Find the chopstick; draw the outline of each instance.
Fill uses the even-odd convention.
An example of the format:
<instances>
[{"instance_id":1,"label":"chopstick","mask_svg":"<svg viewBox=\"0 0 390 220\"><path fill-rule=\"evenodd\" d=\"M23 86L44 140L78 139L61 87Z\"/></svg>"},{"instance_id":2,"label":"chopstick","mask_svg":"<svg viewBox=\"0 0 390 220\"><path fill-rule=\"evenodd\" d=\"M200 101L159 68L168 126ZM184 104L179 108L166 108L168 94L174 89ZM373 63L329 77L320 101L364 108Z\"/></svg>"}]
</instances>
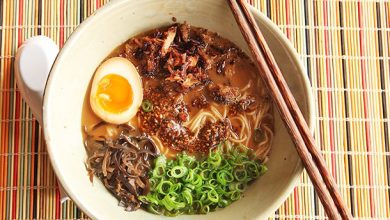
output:
<instances>
[{"instance_id":1,"label":"chopstick","mask_svg":"<svg viewBox=\"0 0 390 220\"><path fill-rule=\"evenodd\" d=\"M230 7L244 37L247 42L258 67L260 74L270 93L293 140L297 151L322 203L327 214L330 219L353 219L352 215L345 205L338 190L337 186L332 176L327 169L326 164L319 150L315 145L315 141L293 96L287 85L275 60L261 32L248 8L243 0L228 0Z\"/></svg>"}]
</instances>

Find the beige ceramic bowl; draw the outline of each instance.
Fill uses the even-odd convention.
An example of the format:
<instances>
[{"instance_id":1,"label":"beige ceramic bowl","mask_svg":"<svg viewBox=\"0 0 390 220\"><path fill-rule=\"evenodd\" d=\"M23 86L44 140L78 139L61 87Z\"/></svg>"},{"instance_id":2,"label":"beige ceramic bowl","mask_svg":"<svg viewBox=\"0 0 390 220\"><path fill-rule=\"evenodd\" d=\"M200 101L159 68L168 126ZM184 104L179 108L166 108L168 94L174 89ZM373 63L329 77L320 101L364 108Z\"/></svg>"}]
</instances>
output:
<instances>
[{"instance_id":1,"label":"beige ceramic bowl","mask_svg":"<svg viewBox=\"0 0 390 220\"><path fill-rule=\"evenodd\" d=\"M52 164L59 180L70 197L86 214L95 219L172 219L166 217L150 214L142 210L134 212L125 212L123 208L118 206L118 202L104 187L96 178L94 184L90 182L85 168L86 152L84 148L81 127L82 106L88 85L98 65L112 50L132 36L157 27L170 24L173 16L180 22L186 21L195 26L203 27L216 32L232 41L249 54L247 47L225 0L113 0L81 24L68 40L58 56L53 67L45 90L43 112L45 136ZM202 216L178 216L177 219L239 219L264 219L273 213L283 202L288 196L297 182L303 170L302 165L289 136L276 110L275 136L272 153L268 165L269 171L250 186L245 193L243 198L224 209ZM308 81L303 68L295 51L281 32L270 20L252 8L253 13L293 93L299 104L308 123L312 126L313 116L313 102Z\"/></svg>"}]
</instances>

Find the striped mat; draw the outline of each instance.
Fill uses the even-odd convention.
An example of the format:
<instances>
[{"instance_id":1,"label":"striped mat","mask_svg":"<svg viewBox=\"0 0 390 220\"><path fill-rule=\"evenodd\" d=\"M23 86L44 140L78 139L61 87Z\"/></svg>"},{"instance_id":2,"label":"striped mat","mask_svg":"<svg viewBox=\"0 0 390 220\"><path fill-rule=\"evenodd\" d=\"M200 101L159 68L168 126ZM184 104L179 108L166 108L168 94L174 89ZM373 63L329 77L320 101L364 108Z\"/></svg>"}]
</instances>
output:
<instances>
[{"instance_id":1,"label":"striped mat","mask_svg":"<svg viewBox=\"0 0 390 220\"><path fill-rule=\"evenodd\" d=\"M300 55L312 84L312 91L315 97L316 107L315 134L317 143L321 148L331 172L339 185L343 197L355 217L362 219L390 219L390 152L389 148L390 78L390 2L369 0L257 0L249 2L274 21L291 41ZM75 27L98 8L105 4L106 0L0 0L0 7L0 115L0 219L81 219L88 218L70 201L60 204L57 180L51 168L44 142L41 128L22 99L16 86L13 71L15 51L24 40L32 36L42 34L54 39L61 47ZM300 182L288 199L270 218L275 219L326 219L323 209L305 172Z\"/></svg>"}]
</instances>

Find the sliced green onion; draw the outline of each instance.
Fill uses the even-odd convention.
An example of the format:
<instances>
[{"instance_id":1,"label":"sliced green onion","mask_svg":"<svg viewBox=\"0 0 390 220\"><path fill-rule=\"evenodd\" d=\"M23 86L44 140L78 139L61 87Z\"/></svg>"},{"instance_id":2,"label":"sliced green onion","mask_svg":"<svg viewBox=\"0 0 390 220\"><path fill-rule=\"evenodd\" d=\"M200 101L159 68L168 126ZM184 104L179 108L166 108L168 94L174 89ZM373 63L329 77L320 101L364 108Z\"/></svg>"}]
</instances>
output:
<instances>
[{"instance_id":1,"label":"sliced green onion","mask_svg":"<svg viewBox=\"0 0 390 220\"><path fill-rule=\"evenodd\" d=\"M159 193L165 195L169 193L171 191L169 191L173 185L173 183L169 181L161 181L157 186L156 188Z\"/></svg>"},{"instance_id":2,"label":"sliced green onion","mask_svg":"<svg viewBox=\"0 0 390 220\"><path fill-rule=\"evenodd\" d=\"M218 152L211 152L207 161L212 165L213 165L214 168L220 166L222 159L221 154Z\"/></svg>"},{"instance_id":3,"label":"sliced green onion","mask_svg":"<svg viewBox=\"0 0 390 220\"><path fill-rule=\"evenodd\" d=\"M160 194L156 194L155 196L158 201L160 201L164 198L165 194L159 193Z\"/></svg>"},{"instance_id":4,"label":"sliced green onion","mask_svg":"<svg viewBox=\"0 0 390 220\"><path fill-rule=\"evenodd\" d=\"M219 184L216 188L217 193L222 196L223 196L229 193L229 189L228 185L223 185L225 186L220 185Z\"/></svg>"},{"instance_id":5,"label":"sliced green onion","mask_svg":"<svg viewBox=\"0 0 390 220\"><path fill-rule=\"evenodd\" d=\"M212 168L212 166L209 162L208 164L208 161L203 161L200 166L202 170L203 169L207 169Z\"/></svg>"},{"instance_id":6,"label":"sliced green onion","mask_svg":"<svg viewBox=\"0 0 390 220\"><path fill-rule=\"evenodd\" d=\"M173 184L171 187L169 191L171 192L175 192L180 191L183 185L183 184L179 182L180 183Z\"/></svg>"},{"instance_id":7,"label":"sliced green onion","mask_svg":"<svg viewBox=\"0 0 390 220\"><path fill-rule=\"evenodd\" d=\"M165 196L163 200L161 200L161 204L169 211L180 209L185 207L185 203L181 202L177 202L176 200L176 196L168 194L168 195Z\"/></svg>"},{"instance_id":8,"label":"sliced green onion","mask_svg":"<svg viewBox=\"0 0 390 220\"><path fill-rule=\"evenodd\" d=\"M203 214L207 214L210 210L210 209L209 205L204 205L201 209L201 213Z\"/></svg>"},{"instance_id":9,"label":"sliced green onion","mask_svg":"<svg viewBox=\"0 0 390 220\"><path fill-rule=\"evenodd\" d=\"M196 200L198 201L194 201L193 204L193 210L194 208L195 212L192 213L199 213L199 210L201 210L203 206L203 205L202 201Z\"/></svg>"},{"instance_id":10,"label":"sliced green onion","mask_svg":"<svg viewBox=\"0 0 390 220\"><path fill-rule=\"evenodd\" d=\"M165 175L165 167L160 165L158 166L156 166L155 170L154 168L152 172L154 177L161 177Z\"/></svg>"},{"instance_id":11,"label":"sliced green onion","mask_svg":"<svg viewBox=\"0 0 390 220\"><path fill-rule=\"evenodd\" d=\"M199 175L195 175L194 177L194 181L191 183L196 187L200 187L203 183L202 177Z\"/></svg>"},{"instance_id":12,"label":"sliced green onion","mask_svg":"<svg viewBox=\"0 0 390 220\"><path fill-rule=\"evenodd\" d=\"M214 189L207 192L207 197L211 202L218 203L219 197L216 191Z\"/></svg>"},{"instance_id":13,"label":"sliced green onion","mask_svg":"<svg viewBox=\"0 0 390 220\"><path fill-rule=\"evenodd\" d=\"M149 183L151 188L155 188L157 185L157 180L155 178L151 178L150 180L149 178Z\"/></svg>"},{"instance_id":14,"label":"sliced green onion","mask_svg":"<svg viewBox=\"0 0 390 220\"><path fill-rule=\"evenodd\" d=\"M146 195L148 196L139 196L138 199L144 203L152 203L158 205L159 203L157 199L150 195Z\"/></svg>"},{"instance_id":15,"label":"sliced green onion","mask_svg":"<svg viewBox=\"0 0 390 220\"><path fill-rule=\"evenodd\" d=\"M240 199L241 197L241 192L239 191L232 191L230 194L230 198L232 201L236 201Z\"/></svg>"},{"instance_id":16,"label":"sliced green onion","mask_svg":"<svg viewBox=\"0 0 390 220\"><path fill-rule=\"evenodd\" d=\"M215 179L209 179L208 182L208 184L214 187L216 187L218 185L218 181Z\"/></svg>"},{"instance_id":17,"label":"sliced green onion","mask_svg":"<svg viewBox=\"0 0 390 220\"><path fill-rule=\"evenodd\" d=\"M153 204L149 204L147 207L147 211L148 211L154 214L161 215L163 214L163 211L162 211L160 206L156 204L151 203Z\"/></svg>"},{"instance_id":18,"label":"sliced green onion","mask_svg":"<svg viewBox=\"0 0 390 220\"><path fill-rule=\"evenodd\" d=\"M207 180L210 179L210 175L211 171L210 169L205 169L201 171L200 176L201 176L203 180Z\"/></svg>"},{"instance_id":19,"label":"sliced green onion","mask_svg":"<svg viewBox=\"0 0 390 220\"><path fill-rule=\"evenodd\" d=\"M258 162L251 159L251 155L252 151L243 145L233 145L229 142L223 142L215 149L209 153L207 157L198 160L193 156L185 154L178 154L176 160L166 159L163 155L156 158L152 172L150 172L150 193L146 196L140 196L139 200L146 206L146 210L153 213L169 216L176 216L182 214L205 214L219 208L224 208L240 198L250 182L267 171L266 166Z\"/></svg>"},{"instance_id":20,"label":"sliced green onion","mask_svg":"<svg viewBox=\"0 0 390 220\"><path fill-rule=\"evenodd\" d=\"M183 154L179 156L178 155L178 160L180 165L183 166L193 169L197 167L198 164L195 158L187 155L188 154Z\"/></svg>"},{"instance_id":21,"label":"sliced green onion","mask_svg":"<svg viewBox=\"0 0 390 220\"><path fill-rule=\"evenodd\" d=\"M243 192L246 188L246 183L242 182L235 182L237 183L233 183L229 185L230 190L238 191Z\"/></svg>"},{"instance_id":22,"label":"sliced green onion","mask_svg":"<svg viewBox=\"0 0 390 220\"><path fill-rule=\"evenodd\" d=\"M191 170L188 170L187 174L183 179L183 180L185 183L192 182L194 179L194 170L190 169Z\"/></svg>"},{"instance_id":23,"label":"sliced green onion","mask_svg":"<svg viewBox=\"0 0 390 220\"><path fill-rule=\"evenodd\" d=\"M194 185L187 183L186 185L185 183L185 188L187 188L191 190L194 190L196 187Z\"/></svg>"},{"instance_id":24,"label":"sliced green onion","mask_svg":"<svg viewBox=\"0 0 390 220\"><path fill-rule=\"evenodd\" d=\"M146 99L142 101L141 107L143 111L147 113L153 111L153 105L151 101Z\"/></svg>"},{"instance_id":25,"label":"sliced green onion","mask_svg":"<svg viewBox=\"0 0 390 220\"><path fill-rule=\"evenodd\" d=\"M205 201L207 197L206 196L205 192L203 191L197 191L196 195L197 197L198 199L199 197L199 201L202 201L202 204L206 202L207 201Z\"/></svg>"},{"instance_id":26,"label":"sliced green onion","mask_svg":"<svg viewBox=\"0 0 390 220\"><path fill-rule=\"evenodd\" d=\"M258 163L257 163L254 161L246 161L245 163L244 161L245 170L247 170L249 176L258 176L260 172L259 171L259 167Z\"/></svg>"},{"instance_id":27,"label":"sliced green onion","mask_svg":"<svg viewBox=\"0 0 390 220\"><path fill-rule=\"evenodd\" d=\"M238 169L234 171L233 174L236 180L239 181L245 181L247 178L248 177L247 172L245 169Z\"/></svg>"},{"instance_id":28,"label":"sliced green onion","mask_svg":"<svg viewBox=\"0 0 390 220\"><path fill-rule=\"evenodd\" d=\"M265 165L264 165L260 165L260 175L262 175L269 170L268 169Z\"/></svg>"},{"instance_id":29,"label":"sliced green onion","mask_svg":"<svg viewBox=\"0 0 390 220\"><path fill-rule=\"evenodd\" d=\"M235 150L239 151L241 152L240 156L246 156L243 154L246 154L249 150L249 148L242 144L238 144L235 146Z\"/></svg>"},{"instance_id":30,"label":"sliced green onion","mask_svg":"<svg viewBox=\"0 0 390 220\"><path fill-rule=\"evenodd\" d=\"M182 166L176 166L172 168L171 167L170 173L171 177L178 178L180 178L186 175L188 170L186 167Z\"/></svg>"},{"instance_id":31,"label":"sliced green onion","mask_svg":"<svg viewBox=\"0 0 390 220\"><path fill-rule=\"evenodd\" d=\"M225 170L222 170L218 172L217 176L217 180L220 184L225 185L228 183L233 181L234 179L233 175L229 172Z\"/></svg>"},{"instance_id":32,"label":"sliced green onion","mask_svg":"<svg viewBox=\"0 0 390 220\"><path fill-rule=\"evenodd\" d=\"M218 202L218 207L223 208L229 205L231 202L227 201L229 200L223 199Z\"/></svg>"},{"instance_id":33,"label":"sliced green onion","mask_svg":"<svg viewBox=\"0 0 390 220\"><path fill-rule=\"evenodd\" d=\"M182 193L182 195L184 199L188 205L192 205L193 201L193 199L192 195L191 190L187 188L188 189L185 189Z\"/></svg>"}]
</instances>

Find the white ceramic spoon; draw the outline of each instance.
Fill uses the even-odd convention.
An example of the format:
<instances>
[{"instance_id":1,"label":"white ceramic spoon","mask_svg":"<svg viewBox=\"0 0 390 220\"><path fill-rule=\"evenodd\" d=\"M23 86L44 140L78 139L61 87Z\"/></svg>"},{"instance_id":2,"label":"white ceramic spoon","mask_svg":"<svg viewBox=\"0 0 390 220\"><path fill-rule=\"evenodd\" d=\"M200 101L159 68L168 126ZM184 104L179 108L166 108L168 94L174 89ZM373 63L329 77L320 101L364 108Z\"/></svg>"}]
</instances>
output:
<instances>
[{"instance_id":1,"label":"white ceramic spoon","mask_svg":"<svg viewBox=\"0 0 390 220\"><path fill-rule=\"evenodd\" d=\"M14 69L15 67L15 73L17 84L23 98L31 109L38 122L42 125L43 101L43 95L48 75L57 55L59 51L58 46L49 38L45 36L35 36L25 41L19 48L16 55ZM61 200L62 203L69 199L61 185L59 185Z\"/></svg>"}]
</instances>

